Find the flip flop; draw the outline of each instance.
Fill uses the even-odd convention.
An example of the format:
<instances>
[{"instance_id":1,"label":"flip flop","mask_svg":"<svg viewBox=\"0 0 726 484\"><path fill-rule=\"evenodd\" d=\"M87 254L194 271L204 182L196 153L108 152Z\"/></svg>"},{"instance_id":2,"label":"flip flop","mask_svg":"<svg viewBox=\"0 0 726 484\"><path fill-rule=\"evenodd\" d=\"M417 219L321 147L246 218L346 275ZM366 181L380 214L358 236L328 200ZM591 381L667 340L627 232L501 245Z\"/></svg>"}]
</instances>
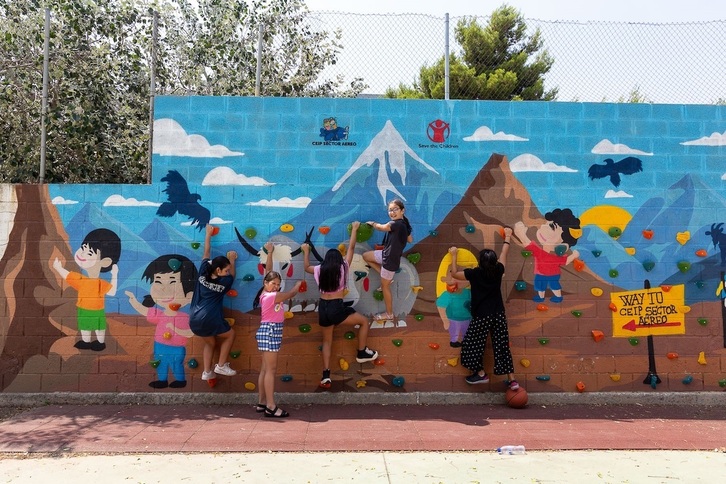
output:
<instances>
[{"instance_id":1,"label":"flip flop","mask_svg":"<svg viewBox=\"0 0 726 484\"><path fill-rule=\"evenodd\" d=\"M289 413L284 410L283 410L276 406L274 409L269 409L271 408L266 407L264 411L265 417L270 418L284 418L289 417ZM279 410L281 413L277 414Z\"/></svg>"},{"instance_id":2,"label":"flip flop","mask_svg":"<svg viewBox=\"0 0 726 484\"><path fill-rule=\"evenodd\" d=\"M255 410L257 413L261 413L265 411L267 405L259 403L254 406Z\"/></svg>"}]
</instances>

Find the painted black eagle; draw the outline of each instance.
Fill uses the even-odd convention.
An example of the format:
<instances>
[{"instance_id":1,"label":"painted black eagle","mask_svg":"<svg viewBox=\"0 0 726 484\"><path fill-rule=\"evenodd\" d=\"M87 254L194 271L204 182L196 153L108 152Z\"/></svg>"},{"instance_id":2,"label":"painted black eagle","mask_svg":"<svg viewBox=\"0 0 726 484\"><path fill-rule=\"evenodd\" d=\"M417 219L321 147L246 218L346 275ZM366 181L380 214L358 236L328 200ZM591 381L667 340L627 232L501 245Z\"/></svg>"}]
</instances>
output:
<instances>
[{"instance_id":1,"label":"painted black eagle","mask_svg":"<svg viewBox=\"0 0 726 484\"><path fill-rule=\"evenodd\" d=\"M203 230L210 221L210 211L200 204L201 196L195 193L190 193L186 180L182 176L177 170L171 170L160 180L167 183L167 187L162 191L167 194L168 201L161 204L156 213L158 215L164 217L172 217L177 213L188 216L199 231Z\"/></svg>"},{"instance_id":2,"label":"painted black eagle","mask_svg":"<svg viewBox=\"0 0 726 484\"><path fill-rule=\"evenodd\" d=\"M610 182L616 187L620 186L621 180L620 175L630 175L638 172L642 172L642 161L634 157L628 157L616 162L609 158L604 160L605 165L594 164L589 168L588 173L589 177L593 180L608 177L610 178Z\"/></svg>"}]
</instances>

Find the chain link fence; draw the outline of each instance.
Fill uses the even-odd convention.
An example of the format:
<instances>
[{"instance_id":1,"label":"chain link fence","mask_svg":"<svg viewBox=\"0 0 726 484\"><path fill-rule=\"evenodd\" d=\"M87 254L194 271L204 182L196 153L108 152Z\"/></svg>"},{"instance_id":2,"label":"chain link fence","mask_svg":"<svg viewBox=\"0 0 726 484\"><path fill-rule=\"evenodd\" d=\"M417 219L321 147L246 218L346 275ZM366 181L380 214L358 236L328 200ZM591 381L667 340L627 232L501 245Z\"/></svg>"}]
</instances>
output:
<instances>
[{"instance_id":1,"label":"chain link fence","mask_svg":"<svg viewBox=\"0 0 726 484\"><path fill-rule=\"evenodd\" d=\"M664 24L609 22L548 21L525 19L528 34L540 30L543 46L555 61L545 77L545 90L558 89L557 101L602 102L633 102L713 104L726 102L726 21ZM419 14L379 15L352 14L336 12L309 12L308 17L312 28L331 30L338 28L342 31L343 50L336 64L327 68L324 75L343 75L346 79L361 78L368 87L363 91L363 95L382 95L388 89L402 84L411 85L418 81L421 66L431 66L445 55L446 31L445 18ZM450 53L461 53L461 47L455 42L454 29L461 17L449 17ZM474 17L481 26L487 25L490 17Z\"/></svg>"}]
</instances>

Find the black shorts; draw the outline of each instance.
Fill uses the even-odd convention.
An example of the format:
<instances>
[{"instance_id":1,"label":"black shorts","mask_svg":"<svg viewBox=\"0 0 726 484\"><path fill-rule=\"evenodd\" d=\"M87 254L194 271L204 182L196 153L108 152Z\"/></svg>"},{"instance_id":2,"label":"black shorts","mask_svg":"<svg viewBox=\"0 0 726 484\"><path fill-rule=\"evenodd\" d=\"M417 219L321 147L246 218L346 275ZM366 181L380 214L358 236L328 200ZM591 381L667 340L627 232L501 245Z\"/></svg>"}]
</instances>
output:
<instances>
[{"instance_id":1,"label":"black shorts","mask_svg":"<svg viewBox=\"0 0 726 484\"><path fill-rule=\"evenodd\" d=\"M336 326L343 322L347 317L356 312L350 305L346 305L342 299L336 299L330 300L320 299L318 308L319 316L319 324L323 327Z\"/></svg>"}]
</instances>

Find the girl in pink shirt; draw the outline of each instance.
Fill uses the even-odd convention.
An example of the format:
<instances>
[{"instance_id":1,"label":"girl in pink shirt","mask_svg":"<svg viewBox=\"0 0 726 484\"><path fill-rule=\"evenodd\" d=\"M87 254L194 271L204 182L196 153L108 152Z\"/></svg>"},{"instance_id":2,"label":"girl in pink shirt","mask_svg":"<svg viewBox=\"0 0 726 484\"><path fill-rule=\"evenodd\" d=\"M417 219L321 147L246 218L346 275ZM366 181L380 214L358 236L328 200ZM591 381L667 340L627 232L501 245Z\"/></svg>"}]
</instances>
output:
<instances>
[{"instance_id":1,"label":"girl in pink shirt","mask_svg":"<svg viewBox=\"0 0 726 484\"><path fill-rule=\"evenodd\" d=\"M262 361L260 373L258 379L258 390L259 396L256 412L264 412L265 417L276 418L288 417L289 413L276 406L274 400L274 387L279 350L281 346L285 311L282 303L297 294L302 283L298 281L289 292L279 292L281 281L281 275L274 271L268 271L264 278L263 286L258 293L253 304L254 308L261 307L261 323L256 335L258 349L262 354ZM272 254L275 246L269 241L264 247L267 254L266 268L271 268L273 261Z\"/></svg>"}]
</instances>

